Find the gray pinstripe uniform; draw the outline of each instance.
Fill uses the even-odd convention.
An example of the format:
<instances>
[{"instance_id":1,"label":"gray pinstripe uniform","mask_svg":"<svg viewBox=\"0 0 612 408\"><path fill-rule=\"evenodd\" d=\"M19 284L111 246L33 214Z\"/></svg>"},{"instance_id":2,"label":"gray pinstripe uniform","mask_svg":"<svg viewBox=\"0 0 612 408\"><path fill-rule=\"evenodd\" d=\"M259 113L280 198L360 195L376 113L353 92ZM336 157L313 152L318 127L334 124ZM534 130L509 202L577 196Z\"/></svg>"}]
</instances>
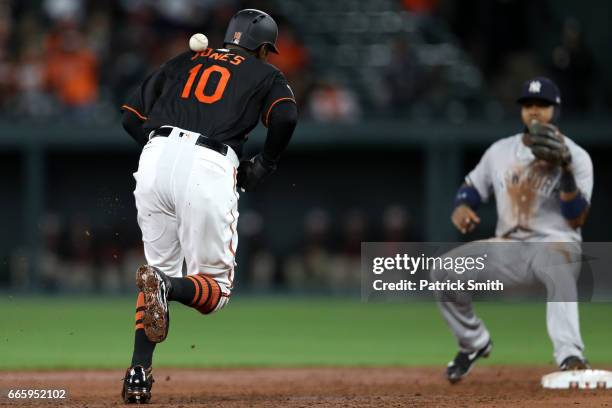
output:
<instances>
[{"instance_id":1,"label":"gray pinstripe uniform","mask_svg":"<svg viewBox=\"0 0 612 408\"><path fill-rule=\"evenodd\" d=\"M467 183L477 189L484 203L494 194L498 214L496 237L486 242L498 241L513 242L521 249L510 251L502 245L486 245L488 258L485 270L477 273L467 273L461 278L482 281L489 279L498 279L510 286L523 284L538 280L546 286L548 294L546 319L548 332L553 344L555 361L559 364L570 355L582 357L584 346L580 334L578 310L577 300L576 280L580 271L580 243L582 239L580 230L571 227L561 213L559 201L559 184L561 169L536 160L529 148L522 143L522 133L499 140L488 148L478 165L466 177ZM444 317L458 341L461 351L472 352L481 348L489 341L490 335L484 324L473 311L471 295L455 293L450 295L439 294L439 306ZM593 185L593 168L589 154L570 139L565 139L572 156L572 169L579 189L586 200L590 202ZM466 244L453 250L446 256L464 256L483 247L483 241ZM434 270L431 279L442 280L451 278L448 271Z\"/></svg>"}]
</instances>

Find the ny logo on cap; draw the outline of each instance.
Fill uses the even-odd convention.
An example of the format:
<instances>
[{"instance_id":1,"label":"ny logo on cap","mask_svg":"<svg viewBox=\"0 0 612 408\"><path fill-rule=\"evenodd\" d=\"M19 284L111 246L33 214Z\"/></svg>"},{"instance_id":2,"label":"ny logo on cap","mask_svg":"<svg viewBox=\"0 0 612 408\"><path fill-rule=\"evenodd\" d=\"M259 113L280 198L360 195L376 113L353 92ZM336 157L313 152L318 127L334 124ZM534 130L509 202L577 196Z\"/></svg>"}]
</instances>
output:
<instances>
[{"instance_id":1,"label":"ny logo on cap","mask_svg":"<svg viewBox=\"0 0 612 408\"><path fill-rule=\"evenodd\" d=\"M232 42L235 44L239 44L242 32L235 32L233 38Z\"/></svg>"},{"instance_id":2,"label":"ny logo on cap","mask_svg":"<svg viewBox=\"0 0 612 408\"><path fill-rule=\"evenodd\" d=\"M539 81L534 81L530 82L528 91L531 93L540 93L541 89L541 82Z\"/></svg>"}]
</instances>

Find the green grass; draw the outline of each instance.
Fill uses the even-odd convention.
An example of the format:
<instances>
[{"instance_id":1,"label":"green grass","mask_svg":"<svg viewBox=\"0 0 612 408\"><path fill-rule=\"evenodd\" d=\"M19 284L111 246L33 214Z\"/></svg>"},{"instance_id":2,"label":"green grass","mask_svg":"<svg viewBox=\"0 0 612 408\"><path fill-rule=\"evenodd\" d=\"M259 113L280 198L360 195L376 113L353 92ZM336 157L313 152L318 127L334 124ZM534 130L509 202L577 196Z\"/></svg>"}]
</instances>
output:
<instances>
[{"instance_id":1,"label":"green grass","mask_svg":"<svg viewBox=\"0 0 612 408\"><path fill-rule=\"evenodd\" d=\"M444 365L457 350L453 340L434 303L380 304L362 304L357 299L253 298L244 297L233 300L226 309L216 315L204 316L177 303L172 304L171 330L168 339L157 347L154 361L156 366L200 367L205 366L306 366ZM0 369L71 368L122 368L130 363L133 340L134 299L122 298L4 298L0 302ZM552 362L552 349L546 332L544 304L505 304L481 303L476 308L491 330L496 347L492 358L485 364L547 364ZM612 364L609 345L612 338L612 327L609 323L612 310L611 304L581 304L581 325L589 359L598 364Z\"/></svg>"}]
</instances>

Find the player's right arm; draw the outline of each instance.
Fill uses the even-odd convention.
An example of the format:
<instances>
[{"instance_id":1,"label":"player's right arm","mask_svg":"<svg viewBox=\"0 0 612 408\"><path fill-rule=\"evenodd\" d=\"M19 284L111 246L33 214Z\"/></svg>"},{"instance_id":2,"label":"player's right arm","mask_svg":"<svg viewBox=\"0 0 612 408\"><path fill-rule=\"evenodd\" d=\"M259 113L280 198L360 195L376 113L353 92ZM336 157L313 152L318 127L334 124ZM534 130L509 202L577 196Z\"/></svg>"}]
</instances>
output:
<instances>
[{"instance_id":1,"label":"player's right arm","mask_svg":"<svg viewBox=\"0 0 612 408\"><path fill-rule=\"evenodd\" d=\"M454 209L451 216L451 220L454 226L463 234L473 231L476 225L480 223L480 218L477 216L476 209L481 200L479 195L476 189L468 184L464 183L459 189L456 196Z\"/></svg>"},{"instance_id":2,"label":"player's right arm","mask_svg":"<svg viewBox=\"0 0 612 408\"><path fill-rule=\"evenodd\" d=\"M152 73L148 76L134 93L130 96L128 100L121 108L123 112L122 120L122 124L125 129L139 145L143 146L147 143L148 138L143 129L144 122L148 119L148 115L161 93L165 79L165 75L162 67Z\"/></svg>"},{"instance_id":3,"label":"player's right arm","mask_svg":"<svg viewBox=\"0 0 612 408\"><path fill-rule=\"evenodd\" d=\"M480 223L480 219L476 212L481 202L488 200L492 184L490 167L491 147L485 153L478 164L468 175L456 194L454 204L454 209L451 216L451 221L456 228L463 234L473 231L476 225Z\"/></svg>"}]
</instances>

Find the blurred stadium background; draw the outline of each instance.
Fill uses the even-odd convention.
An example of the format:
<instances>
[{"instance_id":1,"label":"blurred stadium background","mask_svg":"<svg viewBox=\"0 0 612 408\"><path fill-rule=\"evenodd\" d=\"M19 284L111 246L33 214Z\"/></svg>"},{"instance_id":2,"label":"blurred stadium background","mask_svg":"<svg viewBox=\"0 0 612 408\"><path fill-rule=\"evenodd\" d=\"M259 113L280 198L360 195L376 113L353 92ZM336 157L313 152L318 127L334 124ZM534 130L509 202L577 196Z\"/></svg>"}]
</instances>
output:
<instances>
[{"instance_id":1,"label":"blurred stadium background","mask_svg":"<svg viewBox=\"0 0 612 408\"><path fill-rule=\"evenodd\" d=\"M103 366L119 364L129 352L134 269L144 260L132 194L139 149L121 128L119 106L144 75L170 57L186 50L189 37L195 32L206 33L212 46L221 47L224 30L231 16L241 8L258 8L269 12L280 25L279 55L270 61L284 71L296 93L302 119L279 171L255 194L242 194L240 208L237 293L280 294L355 295L359 290L360 242L365 241L452 241L461 239L448 221L455 189L489 144L521 130L515 97L521 83L534 75L548 75L558 82L564 96L561 129L590 152L595 166L595 186L591 214L583 233L586 241L610 241L609 209L612 205L612 120L612 59L609 30L612 8L607 0L592 0L589 5L569 0L311 0L106 0L0 0L0 210L3 216L0 240L0 290L7 296L1 303L12 354L3 367L72 365L64 356L72 344L91 344L97 339L75 336L64 326L55 334L57 315L81 327L86 316L73 314L82 307L111 323L113 315L125 317L108 330L121 335L122 355L97 358ZM388 323L403 322L388 358L352 362L398 363L410 352L399 339L414 336L410 329L432 318L432 333L439 333L435 359L450 357L452 342L432 304L409 318L394 307L339 306L328 299L316 307L299 302L278 318L293 323L304 345L324 341L298 323L332 310L333 316L318 326L323 330L350 326L357 313L363 313L370 337L363 337L362 346L376 340L376 310L385 315ZM47 301L23 301L23 294L72 294L128 295L130 300L92 305L85 299L54 303L55 312L40 313ZM607 361L603 339L611 337L599 320L609 311L589 305L594 314L585 316L587 342L601 344L594 356ZM249 314L266 319L256 304L238 302L235 311L228 309L227 324L215 315L210 324L228 332L250 320ZM345 347L345 339L367 335L350 330L329 341L339 346L329 363L348 361L357 349L367 353L371 348ZM483 208L483 223L470 239L491 236L496 218L493 207ZM523 330L545 338L543 307L538 315L520 308L516 313L538 319ZM56 353L38 361L35 343L46 335ZM239 355L229 362L261 364L270 349L258 347L260 358ZM251 135L246 152L255 152L263 144L264 132L259 128ZM308 346L296 355L293 348L284 350L298 364L311 361ZM549 354L547 345L535 349L528 343L506 350L528 350ZM507 329L515 314L498 321L499 330ZM167 364L183 362L167 356ZM258 344L272 344L265 335Z\"/></svg>"},{"instance_id":2,"label":"blurred stadium background","mask_svg":"<svg viewBox=\"0 0 612 408\"><path fill-rule=\"evenodd\" d=\"M590 152L594 160L596 181L591 215L584 232L586 241L610 240L606 211L612 202L609 153L611 149L612 71L608 25L611 7L606 0L589 2L589 8L570 0L552 1L345 0L341 1L135 0L94 1L78 0L0 1L0 168L4 233L0 237L0 286L14 290L131 292L133 269L143 258L132 193L139 149L120 127L118 107L145 74L172 56L187 49L187 40L194 31L207 33L212 46L221 46L226 23L236 10L250 6L268 11L279 22L281 55L271 60L288 75L300 106L301 122L279 172L256 194L241 196L238 290L355 290L359 284L357 266L361 241L459 240L448 221L454 190L489 143L520 130L515 96L522 81L541 73L559 82L564 96L562 129ZM494 212L490 205L476 237L492 234ZM265 136L261 129L252 134L247 150L255 152Z\"/></svg>"}]
</instances>

